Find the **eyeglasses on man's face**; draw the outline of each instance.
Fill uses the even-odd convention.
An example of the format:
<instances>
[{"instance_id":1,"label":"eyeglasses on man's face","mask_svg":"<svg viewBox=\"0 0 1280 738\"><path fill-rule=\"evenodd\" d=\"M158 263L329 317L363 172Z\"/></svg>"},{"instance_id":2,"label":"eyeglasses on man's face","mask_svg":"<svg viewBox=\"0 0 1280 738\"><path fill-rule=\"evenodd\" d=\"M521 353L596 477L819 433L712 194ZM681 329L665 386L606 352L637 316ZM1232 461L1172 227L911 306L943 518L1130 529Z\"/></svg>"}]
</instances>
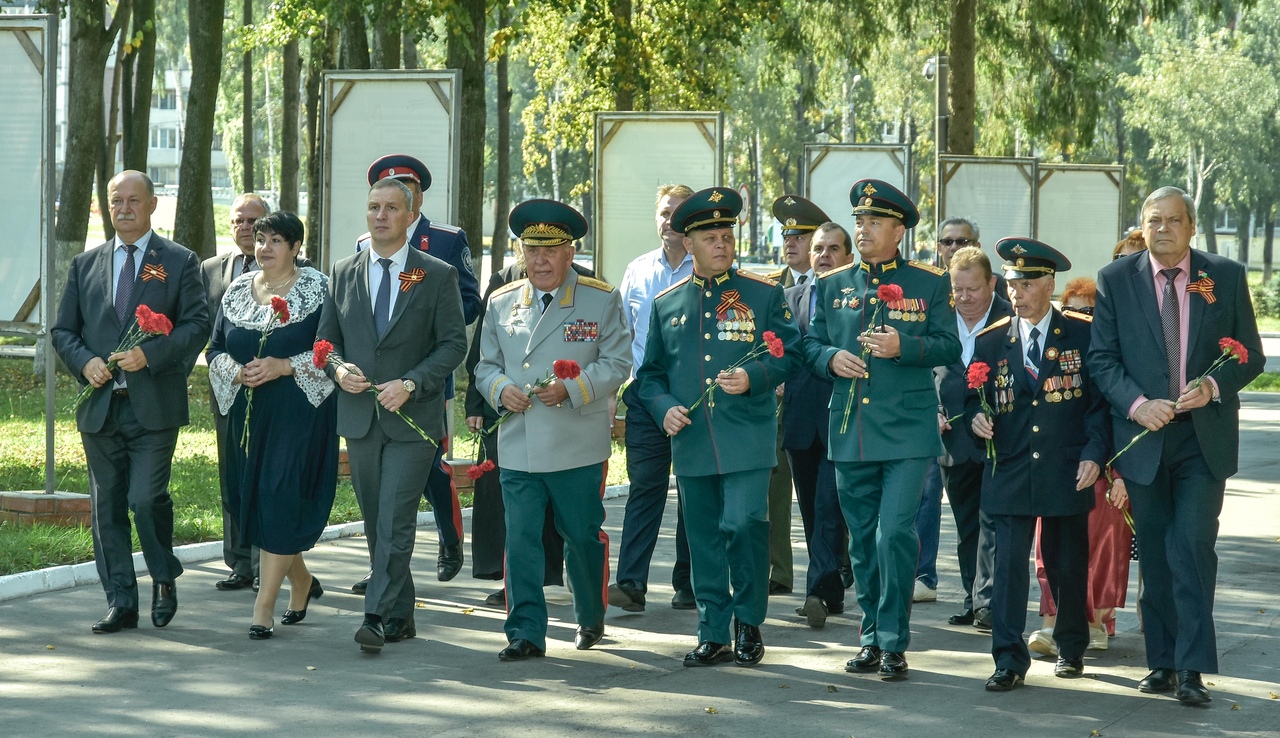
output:
<instances>
[{"instance_id":1,"label":"eyeglasses on man's face","mask_svg":"<svg viewBox=\"0 0 1280 738\"><path fill-rule=\"evenodd\" d=\"M973 239L963 238L943 238L938 240L939 244L947 247L956 246L963 247L973 243Z\"/></svg>"}]
</instances>

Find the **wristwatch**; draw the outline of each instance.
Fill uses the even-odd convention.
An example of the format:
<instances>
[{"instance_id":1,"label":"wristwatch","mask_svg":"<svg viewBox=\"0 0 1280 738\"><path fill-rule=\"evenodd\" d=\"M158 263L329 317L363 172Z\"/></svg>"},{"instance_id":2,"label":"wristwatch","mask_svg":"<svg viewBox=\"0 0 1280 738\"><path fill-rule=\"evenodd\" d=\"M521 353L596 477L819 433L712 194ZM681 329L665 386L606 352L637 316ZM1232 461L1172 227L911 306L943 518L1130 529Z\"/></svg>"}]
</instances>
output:
<instances>
[{"instance_id":1,"label":"wristwatch","mask_svg":"<svg viewBox=\"0 0 1280 738\"><path fill-rule=\"evenodd\" d=\"M416 384L413 380L409 379L401 379L403 387L408 393L412 394L416 389Z\"/></svg>"}]
</instances>

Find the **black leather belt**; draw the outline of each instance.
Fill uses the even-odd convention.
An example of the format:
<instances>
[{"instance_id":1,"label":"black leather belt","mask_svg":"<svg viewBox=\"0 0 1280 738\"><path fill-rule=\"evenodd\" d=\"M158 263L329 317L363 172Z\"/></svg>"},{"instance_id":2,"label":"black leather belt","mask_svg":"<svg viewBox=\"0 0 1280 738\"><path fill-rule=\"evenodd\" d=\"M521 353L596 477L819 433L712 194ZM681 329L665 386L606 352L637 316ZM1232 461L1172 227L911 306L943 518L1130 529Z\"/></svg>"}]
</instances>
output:
<instances>
[{"instance_id":1,"label":"black leather belt","mask_svg":"<svg viewBox=\"0 0 1280 738\"><path fill-rule=\"evenodd\" d=\"M1171 423L1191 422L1191 415L1189 411L1188 412L1176 413L1173 418L1173 419L1169 421Z\"/></svg>"},{"instance_id":2,"label":"black leather belt","mask_svg":"<svg viewBox=\"0 0 1280 738\"><path fill-rule=\"evenodd\" d=\"M127 388L117 388L112 391L112 396L115 397L126 398L129 396L129 392Z\"/></svg>"}]
</instances>

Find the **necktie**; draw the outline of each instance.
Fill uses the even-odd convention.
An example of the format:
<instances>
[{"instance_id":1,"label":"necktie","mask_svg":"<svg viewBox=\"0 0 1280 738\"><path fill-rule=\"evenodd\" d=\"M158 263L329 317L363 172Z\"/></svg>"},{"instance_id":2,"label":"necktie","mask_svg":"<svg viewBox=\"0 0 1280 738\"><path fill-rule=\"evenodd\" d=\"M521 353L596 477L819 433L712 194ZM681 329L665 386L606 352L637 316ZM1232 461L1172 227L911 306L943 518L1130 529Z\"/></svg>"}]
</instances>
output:
<instances>
[{"instance_id":1,"label":"necktie","mask_svg":"<svg viewBox=\"0 0 1280 738\"><path fill-rule=\"evenodd\" d=\"M126 252L126 257L117 282L114 306L120 323L122 327L127 326L130 321L128 320L129 310L132 300L132 292L136 276L136 264L134 256L136 245L127 244L123 247Z\"/></svg>"},{"instance_id":2,"label":"necktie","mask_svg":"<svg viewBox=\"0 0 1280 738\"><path fill-rule=\"evenodd\" d=\"M797 285L803 285L807 281L808 275L803 273L797 280Z\"/></svg>"},{"instance_id":3,"label":"necktie","mask_svg":"<svg viewBox=\"0 0 1280 738\"><path fill-rule=\"evenodd\" d=\"M542 310L544 313L549 306L554 296L550 293L544 293L541 298Z\"/></svg>"},{"instance_id":4,"label":"necktie","mask_svg":"<svg viewBox=\"0 0 1280 738\"><path fill-rule=\"evenodd\" d=\"M392 261L386 258L382 258L377 261L381 266L383 271L374 306L374 313L375 329L380 340L384 336L389 322L389 310L391 290L391 281L390 268Z\"/></svg>"},{"instance_id":5,"label":"necktie","mask_svg":"<svg viewBox=\"0 0 1280 738\"><path fill-rule=\"evenodd\" d=\"M241 275L249 273L255 265L255 256L252 254L248 254L243 257Z\"/></svg>"},{"instance_id":6,"label":"necktie","mask_svg":"<svg viewBox=\"0 0 1280 738\"><path fill-rule=\"evenodd\" d=\"M1041 353L1038 339L1041 335L1038 327L1033 327L1030 332L1030 340L1027 351L1027 370L1033 380L1038 379L1038 371L1041 358Z\"/></svg>"},{"instance_id":7,"label":"necktie","mask_svg":"<svg viewBox=\"0 0 1280 738\"><path fill-rule=\"evenodd\" d=\"M1166 279L1160 313L1169 377L1168 381L1169 399L1176 400L1181 394L1180 378L1181 372L1181 357L1179 315L1179 302L1175 287L1175 280L1179 274L1180 268L1162 269L1160 273Z\"/></svg>"}]
</instances>

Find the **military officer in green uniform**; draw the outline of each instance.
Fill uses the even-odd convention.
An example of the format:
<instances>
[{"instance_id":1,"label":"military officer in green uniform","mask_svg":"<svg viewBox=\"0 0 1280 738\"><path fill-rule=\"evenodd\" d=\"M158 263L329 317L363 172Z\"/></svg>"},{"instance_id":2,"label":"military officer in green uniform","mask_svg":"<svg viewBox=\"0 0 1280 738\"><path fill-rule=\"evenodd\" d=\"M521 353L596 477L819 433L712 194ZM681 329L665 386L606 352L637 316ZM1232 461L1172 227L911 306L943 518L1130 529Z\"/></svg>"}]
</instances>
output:
<instances>
[{"instance_id":1,"label":"military officer in green uniform","mask_svg":"<svg viewBox=\"0 0 1280 738\"><path fill-rule=\"evenodd\" d=\"M813 372L834 379L830 417L829 456L836 466L837 489L851 539L850 549L858 601L862 610L861 651L845 665L848 671L877 671L888 679L907 674L905 654L910 642L909 615L919 547L915 524L929 458L943 453L936 417L937 397L932 378L932 368L959 360L961 348L951 307L949 276L938 268L905 259L898 248L907 229L917 225L919 214L910 199L884 181L865 179L855 183L850 194L856 220L854 239L862 261L829 271L817 281L816 313L804 343L805 360ZM877 295L882 290L902 293L887 302Z\"/></svg>"},{"instance_id":2,"label":"military officer in green uniform","mask_svg":"<svg viewBox=\"0 0 1280 738\"><path fill-rule=\"evenodd\" d=\"M479 361L474 373L478 389L496 411L511 415L499 426L500 470L506 521L506 598L509 610L504 628L510 644L498 654L506 662L545 654L548 615L543 590L545 561L542 538L546 509L552 506L556 528L564 538L566 567L574 595L574 610L578 627L575 644L580 651L590 648L602 638L608 563L608 537L603 531L603 492L607 460L611 455L609 402L631 371L630 333L619 293L609 284L578 275L572 268L574 241L586 235L587 223L576 209L552 200L531 200L514 208L508 221L524 252L528 277L509 283L492 294L483 323ZM576 362L579 371L559 371L546 383L558 361Z\"/></svg>"},{"instance_id":3,"label":"military officer in green uniform","mask_svg":"<svg viewBox=\"0 0 1280 738\"><path fill-rule=\"evenodd\" d=\"M691 554L691 577L699 618L697 648L685 656L684 666L708 666L732 660L743 666L758 663L765 652L759 627L765 619L768 601L768 540L767 499L770 471L776 462L776 387L799 369L799 335L779 284L733 268L736 244L733 228L743 203L733 188L715 187L692 194L672 215L672 228L685 234L685 244L693 256L693 274L655 297L644 361L637 374L639 396L672 439L673 466L682 488L681 498ZM767 331L775 334L782 351L762 351Z\"/></svg>"}]
</instances>

